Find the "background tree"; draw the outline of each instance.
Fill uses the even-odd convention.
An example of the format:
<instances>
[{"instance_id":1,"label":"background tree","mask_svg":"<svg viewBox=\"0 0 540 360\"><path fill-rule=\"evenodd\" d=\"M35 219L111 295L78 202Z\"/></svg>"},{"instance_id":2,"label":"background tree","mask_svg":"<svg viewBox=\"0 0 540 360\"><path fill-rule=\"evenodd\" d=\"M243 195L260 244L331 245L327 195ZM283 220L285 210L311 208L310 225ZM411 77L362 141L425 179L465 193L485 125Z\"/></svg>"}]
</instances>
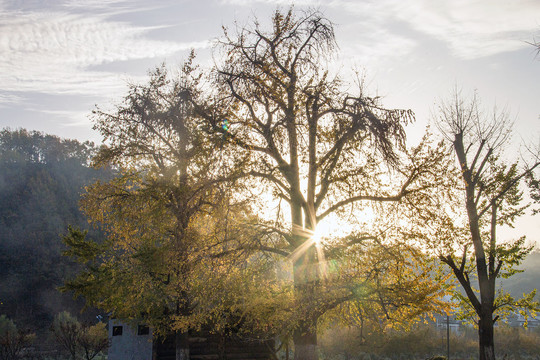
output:
<instances>
[{"instance_id":1,"label":"background tree","mask_svg":"<svg viewBox=\"0 0 540 360\"><path fill-rule=\"evenodd\" d=\"M82 327L78 320L69 313L64 311L56 315L51 326L51 331L57 343L68 353L71 360L77 360L79 353L79 346L78 342L82 332Z\"/></svg>"},{"instance_id":2,"label":"background tree","mask_svg":"<svg viewBox=\"0 0 540 360\"><path fill-rule=\"evenodd\" d=\"M108 332L105 323L100 322L96 324L86 327L79 340L79 344L82 349L82 352L85 360L91 360L100 354L109 347L109 343Z\"/></svg>"},{"instance_id":3,"label":"background tree","mask_svg":"<svg viewBox=\"0 0 540 360\"><path fill-rule=\"evenodd\" d=\"M332 293L331 289L325 289L320 267L324 250L315 246L313 239L318 224L326 218L342 218L354 222L360 220L353 216L363 209L366 203L395 202L406 201L407 196L418 195L438 177L429 175L430 161L435 162L438 157L432 148L432 156L426 156L427 149L418 150L416 160L400 167L400 156L404 154L405 124L413 118L412 111L384 109L376 98L365 96L360 85L355 94L343 90L352 86L332 74L328 65L335 46L333 24L316 11L298 15L291 10L284 13L277 10L272 19L270 30L266 30L256 20L252 26L237 27L235 35L225 30L225 37L216 46L222 57L215 71L221 104L218 108L199 104L197 108L227 140L241 163L243 176L253 180L252 189L260 183L271 189L271 196L287 204L287 211L277 205L276 223L272 227L282 240L270 246L260 245L261 250L292 257L293 261L294 293L297 313L301 314L293 334L296 359L315 359L317 355L317 323L322 314L354 295L327 297L327 301L322 301L321 294ZM365 239L373 239L377 236L367 231L348 243L351 248Z\"/></svg>"},{"instance_id":4,"label":"background tree","mask_svg":"<svg viewBox=\"0 0 540 360\"><path fill-rule=\"evenodd\" d=\"M502 151L507 147L511 125L505 112L494 112L492 119L481 113L476 95L467 103L457 90L450 101L441 103L437 122L438 126L446 138L451 144L459 167L454 174L462 193L455 197L455 204L446 206L445 210L457 209L457 212L440 212L432 220L437 228L435 237L442 241L440 260L449 266L466 295L455 294L459 299L466 303L466 307L477 320L479 341L479 359L495 359L493 325L505 311L520 309L525 315L527 310L533 312L539 310L539 303L534 300L535 291L518 300L501 289L497 290L496 279L509 277L518 272L517 267L531 250L533 246L526 246L524 237L512 243L500 241L497 237L497 226L511 226L517 218L523 214L527 205L523 205L522 192L519 186L525 176L539 166L538 162L521 170L517 162L509 163L504 159Z\"/></svg>"}]
</instances>

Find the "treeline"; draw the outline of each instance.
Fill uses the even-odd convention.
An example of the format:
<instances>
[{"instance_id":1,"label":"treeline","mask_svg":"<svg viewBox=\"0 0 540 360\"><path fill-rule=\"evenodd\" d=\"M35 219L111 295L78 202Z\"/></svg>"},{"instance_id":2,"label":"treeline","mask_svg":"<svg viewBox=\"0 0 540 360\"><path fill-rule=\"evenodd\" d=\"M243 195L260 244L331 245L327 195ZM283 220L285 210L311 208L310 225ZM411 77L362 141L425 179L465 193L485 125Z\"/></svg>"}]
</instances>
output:
<instances>
[{"instance_id":1,"label":"treeline","mask_svg":"<svg viewBox=\"0 0 540 360\"><path fill-rule=\"evenodd\" d=\"M95 324L82 323L68 312L64 311L55 315L54 319L47 330L41 332L40 337L41 343L37 347L36 334L26 329L20 328L10 319L4 315L0 315L0 360L35 359L54 359L58 360L67 359L73 360L78 359L85 360L102 359L106 356L102 352L107 349L109 344L107 328L105 322L99 322ZM48 346L43 346L43 342L47 342Z\"/></svg>"},{"instance_id":2,"label":"treeline","mask_svg":"<svg viewBox=\"0 0 540 360\"><path fill-rule=\"evenodd\" d=\"M66 232L68 224L83 228L88 228L86 217L79 211L78 203L85 186L99 179L110 177L110 171L105 169L96 170L89 166L90 160L97 149L93 143L65 139L35 131L2 129L0 133L0 314L5 314L20 326L35 331L49 326L55 314L65 310L78 314L83 303L74 301L71 294L62 294L57 289L65 280L76 272L77 266L61 254L64 249L60 235Z\"/></svg>"}]
</instances>

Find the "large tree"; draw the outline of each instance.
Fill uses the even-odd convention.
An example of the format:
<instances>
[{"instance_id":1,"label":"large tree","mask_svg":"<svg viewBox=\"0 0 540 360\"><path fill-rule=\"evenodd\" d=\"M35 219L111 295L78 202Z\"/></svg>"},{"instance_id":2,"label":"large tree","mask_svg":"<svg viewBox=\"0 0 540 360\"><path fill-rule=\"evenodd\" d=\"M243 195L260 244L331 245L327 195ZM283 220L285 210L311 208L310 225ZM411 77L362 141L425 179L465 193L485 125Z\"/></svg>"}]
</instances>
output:
<instances>
[{"instance_id":1,"label":"large tree","mask_svg":"<svg viewBox=\"0 0 540 360\"><path fill-rule=\"evenodd\" d=\"M98 110L94 112L96 129L103 135L107 145L103 147L94 159L95 166L112 166L118 170L118 176L108 182L99 182L89 187L82 201L82 208L93 222L104 227L108 234L108 239L102 243L86 239L80 231L72 230L65 240L69 247L68 255L73 256L86 265L84 272L66 284L66 288L84 295L89 303L112 312L114 316L126 319L141 317L157 330L175 330L175 326L166 326L165 317L185 317L191 315L193 304L187 288L197 254L199 235L191 223L210 212L220 197L220 188L212 185L212 180L219 175L221 158L200 128L201 124L186 100L186 88L194 89L198 79L190 59L184 65L178 78L169 77L164 67L158 68L152 73L147 84L130 86L130 90L124 101L111 111ZM177 328L177 357L188 358L187 328ZM192 90L190 96L196 96Z\"/></svg>"},{"instance_id":2,"label":"large tree","mask_svg":"<svg viewBox=\"0 0 540 360\"><path fill-rule=\"evenodd\" d=\"M273 30L266 32L258 28L238 28L239 34L228 36L216 46L220 61L207 79L197 74L191 59L184 66L179 78L169 78L162 67L152 74L149 84L132 86L123 103L111 111L96 111L95 125L108 142L96 159L97 164L113 164L122 175L109 182L94 184L82 200L83 208L93 221L104 224L110 236L103 246L87 240L75 230L66 239L74 255L87 265L87 270L67 286L96 304L121 317L143 316L155 326L166 325L183 332L209 322L214 326L228 323L293 338L296 359L314 359L317 355L317 327L323 316L348 313L357 318L377 312L383 317L407 318L427 309L429 301L435 301L440 287L429 280L424 256L407 243L395 241L399 236L394 227L399 219L393 218L368 228L358 227L326 244L315 242L316 225L324 219L360 220L357 211L365 209L365 203L416 203L439 178L431 169L441 160L442 153L426 141L419 147L406 152L404 125L414 117L410 110L385 110L376 99L364 96L360 87L355 95L342 90L349 85L328 73L326 52L334 48L333 25L318 13L296 14L276 12L272 20ZM279 210L275 217L267 211L274 203ZM177 354L188 354L186 341Z\"/></svg>"},{"instance_id":3,"label":"large tree","mask_svg":"<svg viewBox=\"0 0 540 360\"><path fill-rule=\"evenodd\" d=\"M209 324L218 332L239 320L232 309L244 286L250 287L259 272L255 266L245 267L247 263L265 264L249 258L256 249L239 246L261 233L253 226L257 222L243 202L237 202L229 189L236 176L228 170L231 156L219 146L225 143L222 134L208 131L209 123L194 111L193 103L202 102L199 84L201 78L191 56L176 75L170 75L163 65L151 72L148 83L131 85L130 90L121 103L107 111L99 109L94 112L95 128L105 137L105 144L94 158L94 166L113 166L118 175L109 181L96 183L88 187L81 201L82 209L93 224L103 228L108 235L105 240L87 238L85 233L72 228L64 239L69 248L65 253L84 265L84 269L63 288L84 296L88 303L112 313L114 317L144 321L153 328L155 334L166 335L176 333L176 355L179 360L189 358L189 333Z\"/></svg>"},{"instance_id":4,"label":"large tree","mask_svg":"<svg viewBox=\"0 0 540 360\"><path fill-rule=\"evenodd\" d=\"M435 230L433 235L439 239L440 260L449 266L464 291L464 295L456 294L463 302L470 315L477 320L479 341L479 359L490 360L495 358L493 325L505 311L539 311L539 304L534 299L535 291L518 300L497 287L497 279L506 278L518 272L516 268L533 248L525 245L524 237L512 243L501 241L496 234L499 226L512 226L517 218L523 215L527 205L524 205L520 185L526 176L539 166L539 161L522 167L518 162L507 162L509 145L510 123L506 112L494 112L491 117L481 111L476 95L469 101L463 99L459 91L455 91L451 100L441 104L437 124L452 147L457 163L457 171L448 172L456 183L455 189L462 191L453 201L429 221Z\"/></svg>"},{"instance_id":5,"label":"large tree","mask_svg":"<svg viewBox=\"0 0 540 360\"><path fill-rule=\"evenodd\" d=\"M383 108L377 97L367 97L359 84L357 88L332 73L330 63L336 47L333 24L318 12L296 13L291 10L287 12L275 11L268 31L256 21L251 26L237 27L235 33L225 29L225 36L217 45L218 57L215 73L220 111L205 104L196 105L197 111L208 119L227 139L230 146L241 160L242 172L240 176L260 182L272 191L265 193L287 204L287 220L278 212L274 228L283 240L274 246L260 247L264 251L287 255L293 262L294 293L297 310L302 315L295 326L293 336L296 359L315 359L317 355L317 322L324 313L344 301L354 299L360 292L336 293L325 302L321 300L321 293L329 292L320 267L326 249L315 244L313 234L317 232L317 224L327 218L338 219L361 211L366 203L406 202L408 197L418 196L438 178L430 172L432 164L441 159L435 150L426 157L428 151L424 146L409 154L413 159L406 164L399 163L405 156L405 125L414 118L411 111ZM364 240L377 238L377 232L358 231L340 246L352 249ZM331 247L327 247L327 256L331 255Z\"/></svg>"}]
</instances>

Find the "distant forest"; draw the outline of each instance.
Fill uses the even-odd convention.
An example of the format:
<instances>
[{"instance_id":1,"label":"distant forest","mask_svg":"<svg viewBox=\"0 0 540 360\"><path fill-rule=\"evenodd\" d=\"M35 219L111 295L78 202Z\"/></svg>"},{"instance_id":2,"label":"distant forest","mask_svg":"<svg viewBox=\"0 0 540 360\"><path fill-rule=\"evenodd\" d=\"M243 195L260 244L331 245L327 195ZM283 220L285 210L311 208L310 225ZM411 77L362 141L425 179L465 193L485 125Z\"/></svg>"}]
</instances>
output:
<instances>
[{"instance_id":1,"label":"distant forest","mask_svg":"<svg viewBox=\"0 0 540 360\"><path fill-rule=\"evenodd\" d=\"M34 131L5 129L0 131L0 314L5 314L21 326L33 330L39 330L50 326L54 315L65 310L77 315L82 308L83 301L74 301L72 294L61 294L57 288L63 284L64 279L73 276L78 266L62 256L63 246L61 237L67 230L68 224L84 229L88 228L88 223L78 207L78 201L85 186L99 179L110 177L110 170L90 168L90 159L97 149L93 143L68 140Z\"/></svg>"},{"instance_id":2,"label":"distant forest","mask_svg":"<svg viewBox=\"0 0 540 360\"><path fill-rule=\"evenodd\" d=\"M97 148L93 143L68 140L34 131L0 129L0 314L4 314L23 327L35 330L43 330L50 325L55 314L66 310L81 317L79 313L83 306L83 300L75 301L71 294L59 293L58 288L66 279L71 277L77 272L77 265L61 255L64 248L61 238L67 231L68 224L83 229L88 229L87 220L79 210L78 203L85 186L99 179L111 178L111 169L95 169L90 166L91 159ZM518 274L504 284L505 288L517 296L537 287L540 276L540 251L536 250L527 259L521 268L527 271ZM100 237L97 229L90 229L90 237Z\"/></svg>"}]
</instances>

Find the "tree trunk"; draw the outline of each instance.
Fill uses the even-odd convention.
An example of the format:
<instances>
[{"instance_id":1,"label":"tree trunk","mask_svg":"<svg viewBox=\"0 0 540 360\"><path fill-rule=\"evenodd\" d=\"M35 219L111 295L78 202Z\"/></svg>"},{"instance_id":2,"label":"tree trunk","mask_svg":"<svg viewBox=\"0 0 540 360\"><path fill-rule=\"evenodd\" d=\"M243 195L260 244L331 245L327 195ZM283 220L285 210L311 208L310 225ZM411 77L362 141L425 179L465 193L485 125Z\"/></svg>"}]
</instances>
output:
<instances>
[{"instance_id":1,"label":"tree trunk","mask_svg":"<svg viewBox=\"0 0 540 360\"><path fill-rule=\"evenodd\" d=\"M317 345L317 312L315 306L319 277L318 261L316 251L314 246L310 246L299 258L294 265L294 285L298 311L300 317L298 325L293 334L294 350L294 360L318 360Z\"/></svg>"},{"instance_id":2,"label":"tree trunk","mask_svg":"<svg viewBox=\"0 0 540 360\"><path fill-rule=\"evenodd\" d=\"M495 360L494 341L494 330L493 325L492 314L483 314L479 321L478 325L479 339L479 360Z\"/></svg>"},{"instance_id":3,"label":"tree trunk","mask_svg":"<svg viewBox=\"0 0 540 360\"><path fill-rule=\"evenodd\" d=\"M187 332L176 331L175 334L175 346L176 360L189 360L190 356L189 341L189 337Z\"/></svg>"},{"instance_id":4,"label":"tree trunk","mask_svg":"<svg viewBox=\"0 0 540 360\"><path fill-rule=\"evenodd\" d=\"M317 347L317 341L316 324L310 324L306 322L306 326L301 326L295 331L293 335L294 347L294 360L318 360Z\"/></svg>"}]
</instances>

